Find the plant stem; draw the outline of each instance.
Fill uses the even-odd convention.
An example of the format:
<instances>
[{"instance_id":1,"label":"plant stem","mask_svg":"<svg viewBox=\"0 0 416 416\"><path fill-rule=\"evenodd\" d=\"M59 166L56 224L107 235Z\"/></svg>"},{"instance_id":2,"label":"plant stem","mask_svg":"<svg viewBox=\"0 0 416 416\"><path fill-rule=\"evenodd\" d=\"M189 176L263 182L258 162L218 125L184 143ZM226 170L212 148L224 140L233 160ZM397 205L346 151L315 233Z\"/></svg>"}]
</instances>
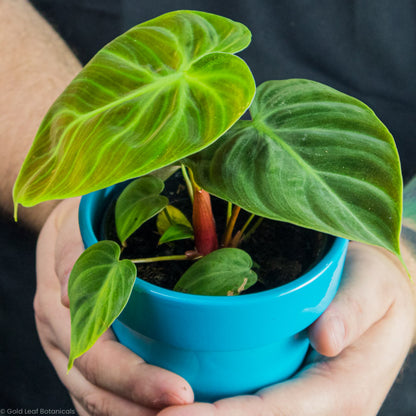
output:
<instances>
[{"instance_id":1,"label":"plant stem","mask_svg":"<svg viewBox=\"0 0 416 416\"><path fill-rule=\"evenodd\" d=\"M149 258L135 259L131 260L132 262L137 264L144 263L158 262L165 261L177 261L190 260L190 257L186 255L173 255L171 256L165 256L153 257Z\"/></svg>"},{"instance_id":2,"label":"plant stem","mask_svg":"<svg viewBox=\"0 0 416 416\"><path fill-rule=\"evenodd\" d=\"M241 230L240 230L236 232L229 245L229 247L236 248L240 245L242 238L242 234Z\"/></svg>"},{"instance_id":3,"label":"plant stem","mask_svg":"<svg viewBox=\"0 0 416 416\"><path fill-rule=\"evenodd\" d=\"M257 220L250 230L243 236L243 239L247 239L251 237L251 235L255 232L262 222L264 218L262 217L261 217L257 219Z\"/></svg>"},{"instance_id":4,"label":"plant stem","mask_svg":"<svg viewBox=\"0 0 416 416\"><path fill-rule=\"evenodd\" d=\"M238 247L244 238L244 233L247 228L254 218L255 216L255 214L251 214L250 216L243 226L239 231L235 233L234 237L232 238L230 243L230 247Z\"/></svg>"},{"instance_id":5,"label":"plant stem","mask_svg":"<svg viewBox=\"0 0 416 416\"><path fill-rule=\"evenodd\" d=\"M239 206L235 205L233 208L232 214L230 220L228 221L226 231L223 238L223 246L227 248L230 244L232 238L232 234L234 229L237 218L241 209Z\"/></svg>"},{"instance_id":6,"label":"plant stem","mask_svg":"<svg viewBox=\"0 0 416 416\"><path fill-rule=\"evenodd\" d=\"M216 228L215 221L212 210L210 194L195 184L194 192L193 215L192 217L194 232L195 245L197 252L204 256L218 249L218 238L216 232Z\"/></svg>"},{"instance_id":7,"label":"plant stem","mask_svg":"<svg viewBox=\"0 0 416 416\"><path fill-rule=\"evenodd\" d=\"M192 171L190 169L189 171L192 178L192 179L189 177L188 172L184 164L181 164L181 168L183 176L184 179L187 187L188 193L190 197L192 204L194 201L194 188L193 183L194 183Z\"/></svg>"},{"instance_id":8,"label":"plant stem","mask_svg":"<svg viewBox=\"0 0 416 416\"><path fill-rule=\"evenodd\" d=\"M251 223L255 216L255 214L251 214L250 216L244 225L241 230L241 234L243 234L249 225Z\"/></svg>"},{"instance_id":9,"label":"plant stem","mask_svg":"<svg viewBox=\"0 0 416 416\"><path fill-rule=\"evenodd\" d=\"M233 206L231 202L228 202L227 205L227 211L226 222L226 226L228 226L228 224L232 215L232 212Z\"/></svg>"}]
</instances>

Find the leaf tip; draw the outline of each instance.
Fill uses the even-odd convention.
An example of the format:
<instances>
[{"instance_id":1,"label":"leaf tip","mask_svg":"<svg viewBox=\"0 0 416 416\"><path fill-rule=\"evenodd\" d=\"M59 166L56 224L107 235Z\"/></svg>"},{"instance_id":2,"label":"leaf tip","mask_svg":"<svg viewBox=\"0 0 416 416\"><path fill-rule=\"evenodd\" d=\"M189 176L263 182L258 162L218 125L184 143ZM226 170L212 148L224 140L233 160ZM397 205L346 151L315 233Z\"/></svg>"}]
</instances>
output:
<instances>
[{"instance_id":1,"label":"leaf tip","mask_svg":"<svg viewBox=\"0 0 416 416\"><path fill-rule=\"evenodd\" d=\"M14 221L17 222L18 222L18 203L14 203Z\"/></svg>"},{"instance_id":2,"label":"leaf tip","mask_svg":"<svg viewBox=\"0 0 416 416\"><path fill-rule=\"evenodd\" d=\"M71 370L73 366L74 360L72 357L73 356L70 356L68 361L67 372L66 370L66 375L68 375L70 370Z\"/></svg>"},{"instance_id":3,"label":"leaf tip","mask_svg":"<svg viewBox=\"0 0 416 416\"><path fill-rule=\"evenodd\" d=\"M19 203L17 193L17 180L13 188L13 194L12 194L14 209L14 215L13 213L14 221L17 222L18 220L18 209Z\"/></svg>"}]
</instances>

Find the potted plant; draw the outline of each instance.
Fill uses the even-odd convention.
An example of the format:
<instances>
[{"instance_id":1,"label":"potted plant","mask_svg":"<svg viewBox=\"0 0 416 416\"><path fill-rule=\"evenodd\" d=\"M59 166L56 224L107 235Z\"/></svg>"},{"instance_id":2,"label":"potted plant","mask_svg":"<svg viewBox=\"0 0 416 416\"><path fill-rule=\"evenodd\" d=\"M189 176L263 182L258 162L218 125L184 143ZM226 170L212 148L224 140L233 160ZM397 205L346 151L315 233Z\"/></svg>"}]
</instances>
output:
<instances>
[{"instance_id":1,"label":"potted plant","mask_svg":"<svg viewBox=\"0 0 416 416\"><path fill-rule=\"evenodd\" d=\"M399 238L402 204L402 183L399 158L392 136L371 110L361 102L327 86L312 81L297 79L265 82L256 89L252 73L244 61L233 55L249 45L252 36L246 26L216 15L193 11L171 12L134 27L101 49L53 104L44 119L14 187L15 215L18 205L31 206L43 201L84 195L80 209L80 224L86 250L74 266L69 283L71 319L71 350L69 367L112 325L119 339L149 362L182 374L193 386L197 399L208 400L252 391L290 376L300 366L309 345L304 329L322 313L336 293L349 239L383 247L400 257ZM284 223L332 236L316 264L312 262L300 278L270 290L236 296L255 286L261 268L243 247L263 219L269 224ZM138 263L178 261L187 269L171 291L138 278L133 261L124 258L132 245L131 238L150 226L158 233L158 245L183 251L177 254L147 256L136 259ZM175 171L182 173L191 202L192 221L168 200L169 192L162 194L164 183ZM116 241L101 240L103 218L109 215L113 205ZM210 194L220 199L214 211L224 213L222 238L216 230ZM241 118L250 106L251 119ZM191 250L184 249L183 241L191 241ZM236 220L248 213L236 229ZM262 240L266 247L275 243Z\"/></svg>"}]
</instances>

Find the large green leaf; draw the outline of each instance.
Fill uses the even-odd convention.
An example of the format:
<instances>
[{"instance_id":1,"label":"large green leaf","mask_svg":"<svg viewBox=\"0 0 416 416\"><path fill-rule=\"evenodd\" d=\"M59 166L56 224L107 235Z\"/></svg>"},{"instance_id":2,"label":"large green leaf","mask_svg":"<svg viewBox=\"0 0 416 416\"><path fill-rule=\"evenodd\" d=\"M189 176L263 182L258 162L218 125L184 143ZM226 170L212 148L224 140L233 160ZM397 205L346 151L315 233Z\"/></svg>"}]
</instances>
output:
<instances>
[{"instance_id":1,"label":"large green leaf","mask_svg":"<svg viewBox=\"0 0 416 416\"><path fill-rule=\"evenodd\" d=\"M253 263L251 258L244 250L233 248L224 248L212 252L194 263L182 276L175 286L174 290L186 293L203 295L220 296L230 296L237 295L251 286L257 281L257 276L255 272L251 270Z\"/></svg>"},{"instance_id":2,"label":"large green leaf","mask_svg":"<svg viewBox=\"0 0 416 416\"><path fill-rule=\"evenodd\" d=\"M68 371L72 367L74 360L88 350L96 341L111 325L125 307L133 287L136 276L136 269L133 263L128 260L119 261L120 247L113 241L101 241L90 247L81 255L74 266L69 280L68 291L70 302L71 326L71 346L68 367Z\"/></svg>"},{"instance_id":3,"label":"large green leaf","mask_svg":"<svg viewBox=\"0 0 416 416\"><path fill-rule=\"evenodd\" d=\"M290 80L266 82L259 87L251 109L253 121L240 121L218 141L208 148L190 158L187 162L194 171L197 182L209 192L234 203L251 212L269 218L288 222L327 233L384 247L398 254L402 203L402 181L398 154L392 137L386 128L369 108L359 101L322 84L306 80L294 79Z\"/></svg>"},{"instance_id":4,"label":"large green leaf","mask_svg":"<svg viewBox=\"0 0 416 416\"><path fill-rule=\"evenodd\" d=\"M163 210L167 206L169 202L168 198L160 194L164 188L164 182L156 177L150 176L146 176L137 179L129 184L123 191L117 200L115 208L115 219L117 234L121 242L124 243L130 235L134 233L140 226Z\"/></svg>"},{"instance_id":5,"label":"large green leaf","mask_svg":"<svg viewBox=\"0 0 416 416\"><path fill-rule=\"evenodd\" d=\"M255 84L251 73L245 62L232 54L244 49L250 42L251 34L245 26L222 17L202 12L175 11L138 25L105 46L83 69L51 107L40 127L32 147L24 163L14 188L15 210L18 203L29 207L45 200L65 198L84 194L141 175L170 164L207 146L227 130L248 109L255 92Z\"/></svg>"}]
</instances>

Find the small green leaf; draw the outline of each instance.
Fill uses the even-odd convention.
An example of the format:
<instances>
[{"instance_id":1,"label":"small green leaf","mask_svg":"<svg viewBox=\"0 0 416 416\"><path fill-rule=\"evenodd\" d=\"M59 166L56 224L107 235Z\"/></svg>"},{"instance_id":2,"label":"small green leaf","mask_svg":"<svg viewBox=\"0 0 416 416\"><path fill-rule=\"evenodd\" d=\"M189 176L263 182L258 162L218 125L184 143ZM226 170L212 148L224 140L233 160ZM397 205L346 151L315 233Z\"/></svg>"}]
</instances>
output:
<instances>
[{"instance_id":1,"label":"small green leaf","mask_svg":"<svg viewBox=\"0 0 416 416\"><path fill-rule=\"evenodd\" d=\"M128 260L119 261L120 247L113 241L101 241L90 247L81 255L75 264L70 276L68 287L68 291L70 303L71 327L71 342L68 371L72 368L75 359L87 351L110 326L123 310L128 300L133 287L136 276L136 269L133 263Z\"/></svg>"},{"instance_id":2,"label":"small green leaf","mask_svg":"<svg viewBox=\"0 0 416 416\"><path fill-rule=\"evenodd\" d=\"M196 262L186 271L177 283L174 290L186 293L217 296L237 295L251 286L257 281L257 276L255 272L251 270L253 263L251 258L244 250L233 248L224 248L212 252Z\"/></svg>"},{"instance_id":3,"label":"small green leaf","mask_svg":"<svg viewBox=\"0 0 416 416\"><path fill-rule=\"evenodd\" d=\"M126 187L118 199L116 204L115 211L116 229L120 241L124 243L128 237L132 234L144 223L156 215L168 205L169 201L165 196L160 195L164 188L164 184L162 180L152 176L146 176L135 180Z\"/></svg>"},{"instance_id":4,"label":"small green leaf","mask_svg":"<svg viewBox=\"0 0 416 416\"><path fill-rule=\"evenodd\" d=\"M188 239L192 239L194 236L193 229L181 224L174 224L168 228L164 233L160 239L158 244L161 245L160 244L181 240Z\"/></svg>"},{"instance_id":5,"label":"small green leaf","mask_svg":"<svg viewBox=\"0 0 416 416\"><path fill-rule=\"evenodd\" d=\"M172 205L168 205L163 211L159 213L156 222L158 233L162 235L173 225L182 225L192 230L192 225L183 213L178 209Z\"/></svg>"}]
</instances>

